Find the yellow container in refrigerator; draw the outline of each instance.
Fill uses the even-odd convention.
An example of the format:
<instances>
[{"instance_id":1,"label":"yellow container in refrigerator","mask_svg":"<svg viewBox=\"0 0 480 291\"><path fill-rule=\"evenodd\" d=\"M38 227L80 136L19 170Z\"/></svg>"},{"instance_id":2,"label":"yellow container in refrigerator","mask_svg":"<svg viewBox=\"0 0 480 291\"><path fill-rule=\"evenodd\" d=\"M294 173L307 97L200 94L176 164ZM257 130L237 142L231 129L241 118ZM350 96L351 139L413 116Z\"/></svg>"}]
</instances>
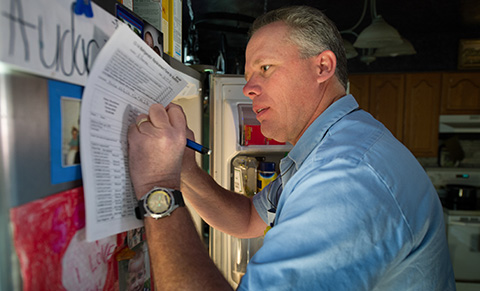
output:
<instances>
[{"instance_id":1,"label":"yellow container in refrigerator","mask_svg":"<svg viewBox=\"0 0 480 291\"><path fill-rule=\"evenodd\" d=\"M275 170L275 163L273 162L260 162L257 173L257 193L261 191L261 190L271 182L277 178L277 174Z\"/></svg>"}]
</instances>

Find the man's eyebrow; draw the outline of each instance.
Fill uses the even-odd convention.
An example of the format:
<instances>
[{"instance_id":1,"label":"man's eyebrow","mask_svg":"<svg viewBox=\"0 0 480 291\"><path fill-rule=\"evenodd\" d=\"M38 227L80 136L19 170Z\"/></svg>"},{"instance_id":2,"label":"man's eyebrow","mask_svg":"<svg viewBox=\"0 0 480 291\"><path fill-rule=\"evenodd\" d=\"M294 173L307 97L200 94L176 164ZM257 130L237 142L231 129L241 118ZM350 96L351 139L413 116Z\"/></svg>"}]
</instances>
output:
<instances>
[{"instance_id":1,"label":"man's eyebrow","mask_svg":"<svg viewBox=\"0 0 480 291\"><path fill-rule=\"evenodd\" d=\"M259 63L262 63L266 61L266 58L260 57L262 58L258 58L253 62L252 67L256 67ZM245 73L244 75L246 80L248 81L249 75L251 74Z\"/></svg>"}]
</instances>

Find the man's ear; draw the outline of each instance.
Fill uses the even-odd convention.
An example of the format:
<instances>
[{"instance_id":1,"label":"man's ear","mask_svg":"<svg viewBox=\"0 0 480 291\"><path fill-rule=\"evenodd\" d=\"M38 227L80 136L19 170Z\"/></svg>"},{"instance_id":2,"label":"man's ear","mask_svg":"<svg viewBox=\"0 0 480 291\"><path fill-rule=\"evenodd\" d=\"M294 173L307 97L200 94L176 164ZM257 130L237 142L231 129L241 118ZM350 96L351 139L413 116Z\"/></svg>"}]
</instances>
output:
<instances>
[{"instance_id":1,"label":"man's ear","mask_svg":"<svg viewBox=\"0 0 480 291\"><path fill-rule=\"evenodd\" d=\"M334 76L336 68L336 58L335 54L331 51L330 50L326 50L316 56L317 74L317 81L318 83L322 83Z\"/></svg>"}]
</instances>

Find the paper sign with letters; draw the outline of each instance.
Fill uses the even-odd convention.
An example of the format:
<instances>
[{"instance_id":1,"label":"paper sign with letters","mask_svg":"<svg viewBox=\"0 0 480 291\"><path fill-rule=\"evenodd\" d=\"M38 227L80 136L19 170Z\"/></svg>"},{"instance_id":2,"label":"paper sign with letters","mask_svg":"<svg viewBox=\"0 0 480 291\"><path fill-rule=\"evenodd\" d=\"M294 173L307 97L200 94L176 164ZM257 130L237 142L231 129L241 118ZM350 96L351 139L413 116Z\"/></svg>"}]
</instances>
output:
<instances>
[{"instance_id":1,"label":"paper sign with letters","mask_svg":"<svg viewBox=\"0 0 480 291\"><path fill-rule=\"evenodd\" d=\"M75 1L69 0L0 0L0 34L2 38L0 45L0 61L12 65L18 69L49 78L60 80L79 85L84 85L91 68L97 55L110 36L115 31L118 21L115 17L92 2L93 17L88 17L83 14L75 14Z\"/></svg>"}]
</instances>

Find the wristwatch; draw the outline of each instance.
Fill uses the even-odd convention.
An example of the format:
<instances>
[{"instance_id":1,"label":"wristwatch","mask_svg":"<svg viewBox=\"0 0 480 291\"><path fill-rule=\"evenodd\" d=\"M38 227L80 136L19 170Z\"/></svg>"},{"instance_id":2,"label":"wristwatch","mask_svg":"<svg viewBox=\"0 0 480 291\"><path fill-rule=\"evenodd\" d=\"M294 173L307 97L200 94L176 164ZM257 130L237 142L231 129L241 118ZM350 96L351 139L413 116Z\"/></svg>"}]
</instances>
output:
<instances>
[{"instance_id":1,"label":"wristwatch","mask_svg":"<svg viewBox=\"0 0 480 291\"><path fill-rule=\"evenodd\" d=\"M172 189L159 187L155 187L151 190L138 201L138 205L135 209L135 214L138 219L142 219L145 217L151 217L157 219L165 217L170 215L176 208L185 206L182 194L180 191Z\"/></svg>"}]
</instances>

